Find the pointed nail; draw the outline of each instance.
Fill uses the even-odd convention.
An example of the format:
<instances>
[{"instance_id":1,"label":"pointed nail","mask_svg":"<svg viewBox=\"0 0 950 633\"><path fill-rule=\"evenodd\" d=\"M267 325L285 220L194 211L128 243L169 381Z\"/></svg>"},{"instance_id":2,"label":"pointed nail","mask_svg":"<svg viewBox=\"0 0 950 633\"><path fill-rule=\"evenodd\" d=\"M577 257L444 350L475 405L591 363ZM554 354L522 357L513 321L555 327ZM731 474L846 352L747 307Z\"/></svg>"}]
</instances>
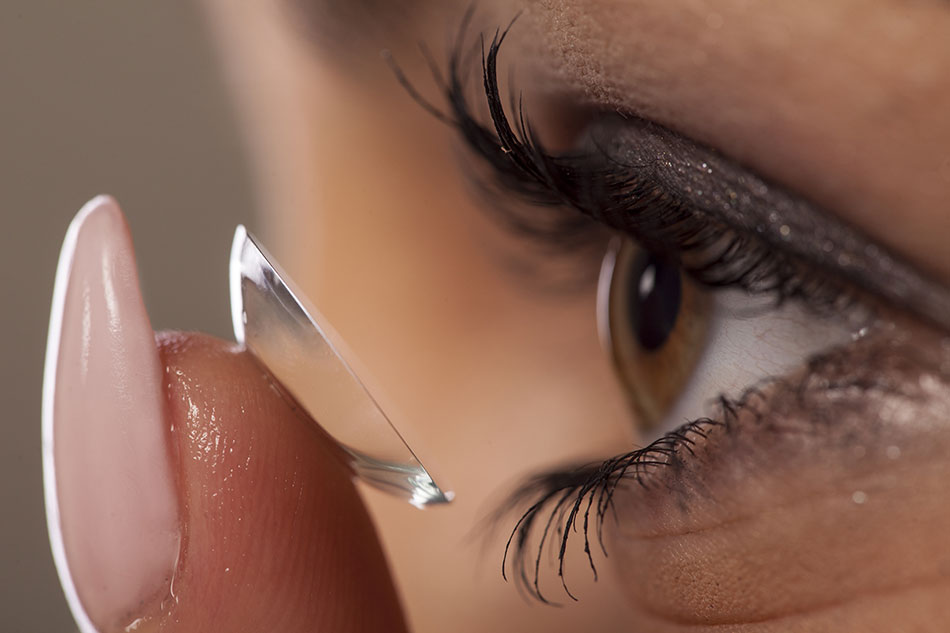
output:
<instances>
[{"instance_id":1,"label":"pointed nail","mask_svg":"<svg viewBox=\"0 0 950 633\"><path fill-rule=\"evenodd\" d=\"M139 289L133 247L126 222L114 200L100 196L86 204L70 225L61 253L55 285L46 360L43 399L43 456L48 526L57 569L73 613L83 632L122 630L167 595L177 562L180 540L179 505L163 389L162 370L152 330Z\"/></svg>"}]
</instances>

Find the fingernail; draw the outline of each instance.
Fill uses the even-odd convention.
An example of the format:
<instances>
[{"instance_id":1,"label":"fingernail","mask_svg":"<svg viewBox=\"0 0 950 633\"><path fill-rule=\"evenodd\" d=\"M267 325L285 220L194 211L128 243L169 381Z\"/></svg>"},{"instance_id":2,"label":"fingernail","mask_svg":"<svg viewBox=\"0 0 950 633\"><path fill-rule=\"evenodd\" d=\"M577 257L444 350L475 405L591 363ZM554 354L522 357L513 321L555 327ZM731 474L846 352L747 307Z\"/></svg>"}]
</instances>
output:
<instances>
[{"instance_id":1,"label":"fingernail","mask_svg":"<svg viewBox=\"0 0 950 633\"><path fill-rule=\"evenodd\" d=\"M152 329L140 293L132 243L126 222L114 199L102 196L87 203L71 223L61 252L54 290L44 380L43 403L43 456L48 526L57 569L73 614L83 632L124 630L168 594L180 547L179 508L163 389L162 370Z\"/></svg>"}]
</instances>

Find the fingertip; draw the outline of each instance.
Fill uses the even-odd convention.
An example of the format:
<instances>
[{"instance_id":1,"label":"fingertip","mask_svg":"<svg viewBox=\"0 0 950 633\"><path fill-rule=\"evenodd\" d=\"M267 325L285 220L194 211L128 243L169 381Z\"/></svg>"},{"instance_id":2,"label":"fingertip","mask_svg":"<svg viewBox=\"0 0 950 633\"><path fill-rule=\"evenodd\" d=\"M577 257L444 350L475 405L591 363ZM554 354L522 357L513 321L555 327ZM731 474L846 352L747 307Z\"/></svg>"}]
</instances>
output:
<instances>
[{"instance_id":1,"label":"fingertip","mask_svg":"<svg viewBox=\"0 0 950 633\"><path fill-rule=\"evenodd\" d=\"M179 572L175 582L174 631L272 630L291 631L329 630L350 632L404 629L401 611L373 525L352 482L352 475L338 447L310 420L252 356L237 346L199 334L161 333L157 340L165 369L166 391L177 448L186 529Z\"/></svg>"}]
</instances>

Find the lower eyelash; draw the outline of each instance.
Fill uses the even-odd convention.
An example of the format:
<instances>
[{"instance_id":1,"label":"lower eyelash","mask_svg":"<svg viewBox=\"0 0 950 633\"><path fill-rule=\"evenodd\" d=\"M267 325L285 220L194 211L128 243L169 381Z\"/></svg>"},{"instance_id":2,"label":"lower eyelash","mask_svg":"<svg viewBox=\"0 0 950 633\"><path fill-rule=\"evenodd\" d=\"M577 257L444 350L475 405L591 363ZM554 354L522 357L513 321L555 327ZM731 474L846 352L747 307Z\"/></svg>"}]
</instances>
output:
<instances>
[{"instance_id":1,"label":"lower eyelash","mask_svg":"<svg viewBox=\"0 0 950 633\"><path fill-rule=\"evenodd\" d=\"M647 446L600 462L536 475L519 486L493 516L495 524L512 516L519 516L507 540L502 565L502 575L530 597L546 604L554 604L541 589L541 561L547 551L556 554L558 577L565 595L574 600L565 576L565 558L571 534L579 534L595 581L597 577L593 546L607 556L603 540L604 525L612 511L619 487L631 483L647 491L663 484L665 495L683 494L684 503L688 501L686 489L678 489L676 476L694 467L701 442L712 440L713 434L739 439L750 430L739 430L751 422L758 430L773 434L814 433L820 427L835 427L844 442L853 442L856 432L841 423L837 406L853 407L854 397L866 398L873 393L883 397L915 399L921 396L906 386L918 381L895 379L895 375L918 371L934 362L910 352L895 354L887 351L887 336L880 336L878 341L867 342L863 358L855 359L848 348L838 348L811 357L797 377L770 377L747 389L737 399L719 395L714 404L717 414L684 424ZM789 414L808 411L806 424L788 424ZM861 433L874 432L872 415L861 421ZM691 479L689 489L695 494L696 482ZM833 396L844 395L839 406ZM821 433L824 443L833 441Z\"/></svg>"},{"instance_id":2,"label":"lower eyelash","mask_svg":"<svg viewBox=\"0 0 950 633\"><path fill-rule=\"evenodd\" d=\"M621 482L632 481L643 487L651 486L651 476L658 468L675 468L683 463L683 452L692 455L696 438L706 439L711 428L723 427L727 430L741 411L749 407L753 397L762 397L758 389L750 389L744 396L734 401L720 396L721 421L713 418L702 418L683 425L645 447L609 459L597 464L589 464L570 469L540 474L528 480L514 492L496 514L496 520L527 506L513 528L506 544L502 564L502 576L507 581L513 577L517 587L544 604L556 604L545 596L540 586L542 557L547 547L557 547L557 574L564 592L572 600L577 600L568 587L564 572L565 558L571 534L581 530L585 553L595 580L598 574L592 551L591 527L595 529L597 545L603 554L607 555L603 540L604 520L612 507L614 494ZM536 544L532 545L539 519L544 522Z\"/></svg>"},{"instance_id":3,"label":"lower eyelash","mask_svg":"<svg viewBox=\"0 0 950 633\"><path fill-rule=\"evenodd\" d=\"M817 271L793 255L778 252L751 234L691 209L666 195L660 186L644 178L615 182L605 156L550 156L534 137L520 104L511 110L518 113L512 128L498 91L495 62L506 32L498 31L486 49L482 41L482 76L492 127L479 123L466 97L463 49L473 10L468 10L449 60L447 81L436 70L432 71L447 100L448 115L426 101L390 59L394 73L413 98L440 120L458 131L472 150L492 168L496 189L553 212L537 221L529 216L505 215L505 206L495 207L504 222L521 234L538 236L546 243L565 247L579 233L604 224L617 227L622 214L626 219L623 228L645 248L673 258L696 280L711 287L740 287L752 294L774 296L776 304L792 299L825 316L868 308L856 290ZM541 559L553 547L562 590L575 601L565 578L565 556L572 533L581 533L589 566L596 580L593 546L604 552L603 529L619 486L632 482L645 489L657 484L657 472L686 468L698 445L713 433L734 434L740 414L779 433L785 430L769 425L778 393L802 404L806 398L840 389L881 390L887 387L873 378L851 379L846 375L835 381L813 380L835 357L833 352L812 359L800 379L767 378L734 400L722 395L717 399L718 414L685 424L643 448L597 463L537 476L520 486L495 515L495 522L509 516L520 516L506 544L501 573L530 596L544 603L552 603L541 589ZM562 208L571 214L567 222L560 221L553 213Z\"/></svg>"}]
</instances>

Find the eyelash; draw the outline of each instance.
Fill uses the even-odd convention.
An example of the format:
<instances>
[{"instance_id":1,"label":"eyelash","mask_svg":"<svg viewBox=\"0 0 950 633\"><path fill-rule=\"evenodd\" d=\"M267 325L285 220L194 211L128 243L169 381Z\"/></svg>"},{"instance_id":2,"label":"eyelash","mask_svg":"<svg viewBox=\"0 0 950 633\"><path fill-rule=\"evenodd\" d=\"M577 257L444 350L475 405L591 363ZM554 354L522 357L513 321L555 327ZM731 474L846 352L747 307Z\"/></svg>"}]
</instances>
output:
<instances>
[{"instance_id":1,"label":"eyelash","mask_svg":"<svg viewBox=\"0 0 950 633\"><path fill-rule=\"evenodd\" d=\"M481 189L503 203L486 205L492 214L515 233L526 236L550 252L576 252L602 247L604 226L629 234L642 248L676 261L690 278L711 289L736 287L758 296L771 296L776 307L793 299L820 316L841 315L861 304L853 287L815 269L799 257L782 252L743 228L730 226L692 206L690 202L640 168L611 161L599 148L586 154L549 155L532 131L521 101L510 108L517 113L513 128L501 98L497 77L497 55L511 26L496 32L487 47L481 38L482 83L492 127L484 126L473 113L468 100L465 46L466 33L473 15L471 8L464 18L449 57L447 82L442 76L428 51L423 49L449 108L448 115L422 98L394 62L389 61L400 82L421 105L440 120L456 129L472 152L491 168L490 182L475 180ZM502 202L513 196L541 213L526 213ZM660 128L642 120L643 125Z\"/></svg>"},{"instance_id":2,"label":"eyelash","mask_svg":"<svg viewBox=\"0 0 950 633\"><path fill-rule=\"evenodd\" d=\"M500 203L490 208L507 227L555 252L578 251L601 243L604 225L628 233L641 247L674 260L697 282L713 289L735 287L754 295L772 296L776 307L792 299L819 315L840 317L866 305L851 285L823 274L796 256L780 252L746 230L731 226L702 212L645 172L610 160L602 151L555 156L547 153L530 128L521 100L509 108L518 114L512 127L497 86L498 53L511 26L497 30L488 46L481 38L482 83L492 127L482 124L473 113L467 98L464 48L473 12L471 8L464 18L449 57L447 82L443 78L429 52L423 49L450 110L448 114L430 104L415 89L391 58L392 70L411 96L438 119L456 129L472 152L491 167L492 182L476 182L489 193L513 196L546 213L527 215ZM507 581L510 569L518 587L537 600L552 605L540 588L540 563L546 546L557 546L558 576L565 594L575 601L564 576L565 555L571 533L581 530L588 563L596 580L597 572L592 551L591 530L595 531L597 544L606 556L601 533L616 488L627 480L648 488L651 474L660 468L683 468L698 439L706 439L714 429L729 434L741 412L763 422L763 391L766 386L802 400L820 366L834 363L834 353L812 358L804 375L792 382L768 377L735 399L718 396L718 416L702 418L679 427L647 446L598 463L540 475L523 484L494 516L494 523L523 510L507 541L501 571ZM837 387L878 388L876 384L849 385L842 379Z\"/></svg>"},{"instance_id":3,"label":"eyelash","mask_svg":"<svg viewBox=\"0 0 950 633\"><path fill-rule=\"evenodd\" d=\"M718 397L715 416L701 418L683 425L645 447L600 462L539 475L523 483L496 512L490 521L495 524L512 516L520 516L506 543L502 565L502 576L507 580L512 577L518 587L532 597L546 604L557 604L546 597L540 586L542 557L547 547L557 547L557 574L565 594L573 600L577 600L568 587L564 572L566 552L571 535L580 532L589 566L596 581L597 573L592 547L593 540L604 555L603 528L617 487L632 483L647 491L663 485L665 495L679 494L676 475L685 473L697 460L698 441L714 441L723 437L732 442L741 441L745 435L737 429L740 416L772 433L793 436L813 430L815 424L837 425L842 441L850 442L853 435L847 424L842 425L833 395L857 392L891 398L913 398L898 381L890 381L885 377L892 365L872 346L867 349L863 365L868 370L855 372L845 350L835 349L809 359L804 371L795 378L769 377L748 388L737 398ZM809 419L798 426L786 418L790 411L810 411ZM660 470L670 471L674 476L659 480L655 477ZM695 485L695 478L683 477L690 487ZM845 406L853 407L853 400L845 399Z\"/></svg>"},{"instance_id":4,"label":"eyelash","mask_svg":"<svg viewBox=\"0 0 950 633\"><path fill-rule=\"evenodd\" d=\"M573 600L578 600L568 587L564 573L565 557L570 536L578 531L579 520L588 564L596 582L597 572L591 545L591 528L595 531L597 544L603 554L607 555L603 540L603 525L618 485L631 480L644 488L650 487L650 474L658 468L675 468L683 465L686 454L692 455L696 438L707 439L711 429L720 428L728 433L740 412L753 409L755 400L761 400L761 387L751 388L739 399L733 400L721 396L719 402L720 415L715 418L702 418L685 424L644 447L598 463L542 474L527 481L513 493L495 515L495 522L518 513L519 509L524 508L506 543L502 564L502 577L509 581L509 568L513 571L516 585L544 604L557 604L546 597L540 586L540 563L546 546L557 546L558 576L564 593ZM531 543L538 520L547 515L537 543ZM552 526L557 526L555 532L556 540L551 540Z\"/></svg>"}]
</instances>

